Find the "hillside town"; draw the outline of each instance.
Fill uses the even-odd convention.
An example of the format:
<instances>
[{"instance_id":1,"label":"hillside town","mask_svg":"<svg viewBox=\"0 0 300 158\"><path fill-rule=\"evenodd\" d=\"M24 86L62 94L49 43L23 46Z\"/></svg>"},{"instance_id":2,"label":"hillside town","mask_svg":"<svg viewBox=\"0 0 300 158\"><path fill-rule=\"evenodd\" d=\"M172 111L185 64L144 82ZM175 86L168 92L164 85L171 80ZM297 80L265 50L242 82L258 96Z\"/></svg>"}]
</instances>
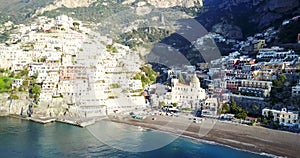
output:
<instances>
[{"instance_id":1,"label":"hillside town","mask_svg":"<svg viewBox=\"0 0 300 158\"><path fill-rule=\"evenodd\" d=\"M87 117L102 116L111 113L115 110L123 110L145 105L144 97L140 94L143 90L141 79L134 79L135 75L139 73L145 73L140 70L141 66L148 67L141 59L138 53L134 52L127 47L113 42L112 40L104 36L100 36L92 31L79 21L78 22L67 16L63 15L53 19L45 17L40 17L29 26L22 25L14 26L17 31L10 35L10 39L5 43L1 44L0 53L2 76L2 80L10 85L1 89L2 92L10 93L9 99L1 105L1 110L17 114L25 114L25 109L29 109L27 104L18 101L25 97L30 100L35 107L33 114L43 116L50 116L65 115ZM25 92L36 93L29 96ZM119 101L115 98L122 99L123 96L125 100ZM126 99L132 104L126 104Z\"/></svg>"},{"instance_id":2,"label":"hillside town","mask_svg":"<svg viewBox=\"0 0 300 158\"><path fill-rule=\"evenodd\" d=\"M9 29L14 31L6 42L0 45L0 67L1 71L0 90L1 96L0 113L32 116L49 117L64 116L88 118L149 108L158 110L159 114L176 116L178 112L190 114L200 117L229 120L252 125L258 123L265 126L274 128L293 129L300 128L299 119L299 111L300 100L296 98L300 93L300 58L294 50L287 50L278 46L267 47L267 42L273 38L276 33L273 29L268 29L267 32L258 34L253 37L248 37L246 41L236 41L225 39L220 34L210 33L208 37L218 41L235 43L235 47L240 49L208 63L200 63L196 65L184 65L180 67L161 68L166 76L163 82L155 82L157 75L163 75L153 71L150 64L145 62L138 51L134 51L126 46L116 43L108 37L99 35L82 22L65 15L53 19L43 16L39 17L28 26L24 25L18 25L8 22L0 28L2 32ZM248 55L249 49L255 54Z\"/></svg>"}]
</instances>

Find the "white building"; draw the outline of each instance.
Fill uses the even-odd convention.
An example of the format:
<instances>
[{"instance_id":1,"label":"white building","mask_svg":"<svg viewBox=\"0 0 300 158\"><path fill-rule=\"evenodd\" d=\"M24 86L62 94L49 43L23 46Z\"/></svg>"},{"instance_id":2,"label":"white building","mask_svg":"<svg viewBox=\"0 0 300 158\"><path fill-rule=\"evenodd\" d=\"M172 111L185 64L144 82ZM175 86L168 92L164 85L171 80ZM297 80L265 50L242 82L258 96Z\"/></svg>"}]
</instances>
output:
<instances>
[{"instance_id":1,"label":"white building","mask_svg":"<svg viewBox=\"0 0 300 158\"><path fill-rule=\"evenodd\" d=\"M192 109L197 108L199 108L200 104L200 101L205 99L206 98L206 94L204 89L200 87L200 82L198 78L195 73L195 75L192 78L189 85L180 83L178 79L172 79L173 84L172 87L172 103L177 103L183 107L187 107Z\"/></svg>"},{"instance_id":2,"label":"white building","mask_svg":"<svg viewBox=\"0 0 300 158\"><path fill-rule=\"evenodd\" d=\"M299 96L300 94L300 80L297 85L293 87L292 88L292 96Z\"/></svg>"},{"instance_id":3,"label":"white building","mask_svg":"<svg viewBox=\"0 0 300 158\"><path fill-rule=\"evenodd\" d=\"M269 113L271 112L273 114L274 118L273 120L277 122L279 122L280 125L287 126L292 126L297 125L299 117L298 112L294 111L287 111L287 109L286 108L282 108L280 112L280 110L275 110L266 108L262 110L262 114L263 116L268 117Z\"/></svg>"},{"instance_id":4,"label":"white building","mask_svg":"<svg viewBox=\"0 0 300 158\"><path fill-rule=\"evenodd\" d=\"M12 82L12 88L19 88L23 83L24 79L13 79Z\"/></svg>"},{"instance_id":5,"label":"white building","mask_svg":"<svg viewBox=\"0 0 300 158\"><path fill-rule=\"evenodd\" d=\"M207 98L204 103L202 113L202 115L212 116L216 116L217 114L218 109L219 105L218 99L216 98Z\"/></svg>"}]
</instances>

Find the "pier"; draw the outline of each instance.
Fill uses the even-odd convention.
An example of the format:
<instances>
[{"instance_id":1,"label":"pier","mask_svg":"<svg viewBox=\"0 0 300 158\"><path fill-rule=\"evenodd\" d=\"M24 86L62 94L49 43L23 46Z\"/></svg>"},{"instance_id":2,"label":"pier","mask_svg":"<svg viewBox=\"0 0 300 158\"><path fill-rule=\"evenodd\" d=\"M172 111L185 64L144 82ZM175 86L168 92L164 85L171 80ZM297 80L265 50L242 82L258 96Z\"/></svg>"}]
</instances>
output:
<instances>
[{"instance_id":1,"label":"pier","mask_svg":"<svg viewBox=\"0 0 300 158\"><path fill-rule=\"evenodd\" d=\"M37 122L35 123L47 124L57 122L68 124L84 128L85 127L95 124L98 121L105 119L107 117L99 117L83 118L75 117L77 118L71 117L28 117L19 115L15 115L11 114L6 116L10 117L25 120L30 121Z\"/></svg>"}]
</instances>

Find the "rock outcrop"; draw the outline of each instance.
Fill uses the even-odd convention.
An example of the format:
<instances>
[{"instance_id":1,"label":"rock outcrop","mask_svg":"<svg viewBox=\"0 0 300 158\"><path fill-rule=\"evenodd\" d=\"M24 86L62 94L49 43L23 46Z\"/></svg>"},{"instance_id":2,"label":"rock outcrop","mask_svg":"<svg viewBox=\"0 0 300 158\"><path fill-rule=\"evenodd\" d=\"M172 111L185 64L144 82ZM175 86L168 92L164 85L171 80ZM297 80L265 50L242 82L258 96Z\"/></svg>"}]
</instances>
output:
<instances>
[{"instance_id":1,"label":"rock outcrop","mask_svg":"<svg viewBox=\"0 0 300 158\"><path fill-rule=\"evenodd\" d=\"M243 34L241 28L238 28L240 27L234 25L226 24L218 23L220 24L217 24L212 27L212 31L223 35L228 38L233 39L241 39L243 38Z\"/></svg>"},{"instance_id":2,"label":"rock outcrop","mask_svg":"<svg viewBox=\"0 0 300 158\"><path fill-rule=\"evenodd\" d=\"M220 23L228 25L233 25L238 27L242 30L244 35L250 35L254 33L275 25L281 24L283 20L291 18L300 14L300 0L205 0L204 3L204 7L207 8L205 12L201 13L197 18L199 22L205 26L209 31L216 27L215 25ZM226 29L230 32L224 32L226 36L226 34L231 34L231 29ZM224 26L221 28L225 28L228 26Z\"/></svg>"},{"instance_id":3,"label":"rock outcrop","mask_svg":"<svg viewBox=\"0 0 300 158\"><path fill-rule=\"evenodd\" d=\"M203 4L202 0L147 0L149 4L150 4L158 8L166 8L175 7L177 6L189 8L193 7L198 3L201 7Z\"/></svg>"},{"instance_id":4,"label":"rock outcrop","mask_svg":"<svg viewBox=\"0 0 300 158\"><path fill-rule=\"evenodd\" d=\"M85 7L89 7L92 3L96 2L98 0L57 0L52 4L36 11L36 14L41 14L47 11L49 11L57 9L62 7L71 8Z\"/></svg>"},{"instance_id":5,"label":"rock outcrop","mask_svg":"<svg viewBox=\"0 0 300 158\"><path fill-rule=\"evenodd\" d=\"M132 4L134 3L139 6L141 5L145 5L145 3L147 3L155 7L156 8L166 8L177 7L177 6L181 7L190 8L196 6L203 6L203 1L201 0L147 0L143 1L137 0L126 0L121 4Z\"/></svg>"},{"instance_id":6,"label":"rock outcrop","mask_svg":"<svg viewBox=\"0 0 300 158\"><path fill-rule=\"evenodd\" d=\"M300 4L299 0L269 0L266 6L270 11L278 13L285 13L299 7L299 3Z\"/></svg>"}]
</instances>

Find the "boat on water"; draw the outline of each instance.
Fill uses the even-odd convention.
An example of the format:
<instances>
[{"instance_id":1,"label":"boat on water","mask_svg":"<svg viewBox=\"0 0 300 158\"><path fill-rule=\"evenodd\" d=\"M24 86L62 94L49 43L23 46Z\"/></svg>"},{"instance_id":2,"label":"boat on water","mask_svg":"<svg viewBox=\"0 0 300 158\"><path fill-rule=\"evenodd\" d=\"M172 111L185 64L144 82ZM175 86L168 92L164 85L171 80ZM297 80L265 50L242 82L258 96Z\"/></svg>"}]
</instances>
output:
<instances>
[{"instance_id":1,"label":"boat on water","mask_svg":"<svg viewBox=\"0 0 300 158\"><path fill-rule=\"evenodd\" d=\"M138 119L142 120L146 118L146 116L136 115L132 115L131 117L135 119Z\"/></svg>"}]
</instances>

